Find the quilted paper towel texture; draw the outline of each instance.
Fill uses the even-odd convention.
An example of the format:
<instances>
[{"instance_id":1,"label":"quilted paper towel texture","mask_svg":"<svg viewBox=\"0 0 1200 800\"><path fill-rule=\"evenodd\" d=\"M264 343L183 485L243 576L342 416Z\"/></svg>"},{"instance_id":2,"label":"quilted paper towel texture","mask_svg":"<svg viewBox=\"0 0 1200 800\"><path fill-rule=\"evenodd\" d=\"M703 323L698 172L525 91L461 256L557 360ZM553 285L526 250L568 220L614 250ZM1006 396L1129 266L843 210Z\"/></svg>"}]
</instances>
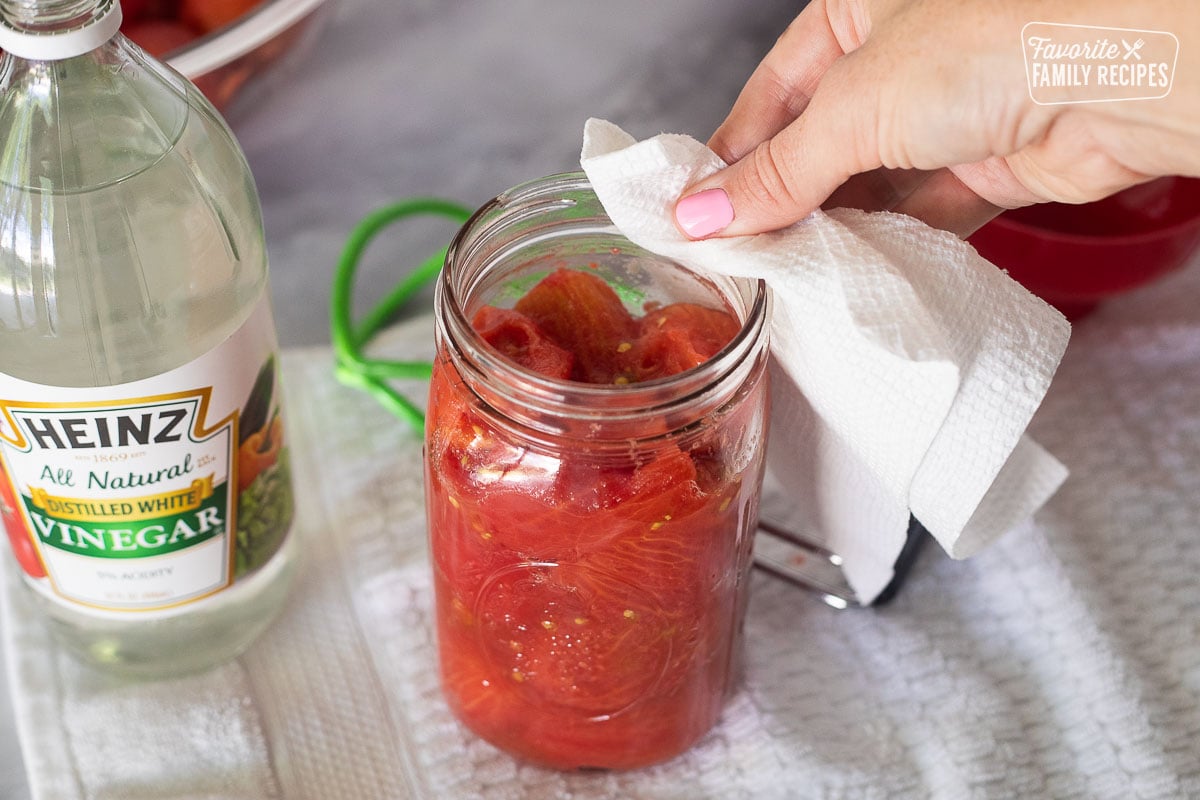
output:
<instances>
[{"instance_id":1,"label":"quilted paper towel texture","mask_svg":"<svg viewBox=\"0 0 1200 800\"><path fill-rule=\"evenodd\" d=\"M673 221L673 205L687 185L726 166L712 151L690 137L664 134L640 143L611 123L594 119L586 124L581 164L604 207L622 234L638 245L702 272L765 279L775 295L772 331L773 427L769 460L774 476L789 488L808 533L842 556L848 581L863 600L873 599L889 582L912 512L953 557L967 557L1027 518L1049 498L1067 476L1065 467L1024 434L1063 355L1071 328L1064 318L952 235L901 215L840 209L814 215L782 231L746 237L692 241L679 232Z\"/></svg>"}]
</instances>

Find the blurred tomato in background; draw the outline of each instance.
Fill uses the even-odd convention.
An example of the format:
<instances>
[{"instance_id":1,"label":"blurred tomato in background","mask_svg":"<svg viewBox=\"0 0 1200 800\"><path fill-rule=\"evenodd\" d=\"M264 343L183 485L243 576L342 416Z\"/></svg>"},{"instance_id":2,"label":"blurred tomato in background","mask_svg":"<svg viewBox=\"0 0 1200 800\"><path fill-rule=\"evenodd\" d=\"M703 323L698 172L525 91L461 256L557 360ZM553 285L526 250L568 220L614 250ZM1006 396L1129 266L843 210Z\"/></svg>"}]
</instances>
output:
<instances>
[{"instance_id":1,"label":"blurred tomato in background","mask_svg":"<svg viewBox=\"0 0 1200 800\"><path fill-rule=\"evenodd\" d=\"M230 24L263 0L121 0L123 16L122 30L127 36L156 57L164 56L198 38Z\"/></svg>"},{"instance_id":2,"label":"blurred tomato in background","mask_svg":"<svg viewBox=\"0 0 1200 800\"><path fill-rule=\"evenodd\" d=\"M168 62L195 83L214 105L223 112L246 85L257 82L280 64L301 56L315 39L324 15L320 13L329 4L323 0L121 0L123 33L153 56Z\"/></svg>"}]
</instances>

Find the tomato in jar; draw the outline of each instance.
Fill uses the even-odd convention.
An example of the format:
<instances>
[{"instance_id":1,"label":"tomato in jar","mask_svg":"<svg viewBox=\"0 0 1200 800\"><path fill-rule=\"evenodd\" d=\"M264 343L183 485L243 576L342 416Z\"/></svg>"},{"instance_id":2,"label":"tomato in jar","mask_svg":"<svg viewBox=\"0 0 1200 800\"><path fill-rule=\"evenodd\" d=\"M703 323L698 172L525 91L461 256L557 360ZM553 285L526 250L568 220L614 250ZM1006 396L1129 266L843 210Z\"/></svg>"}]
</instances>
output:
<instances>
[{"instance_id":1,"label":"tomato in jar","mask_svg":"<svg viewBox=\"0 0 1200 800\"><path fill-rule=\"evenodd\" d=\"M451 709L475 733L520 758L560 769L637 767L663 761L685 750L715 725L735 677L764 447L766 418L765 333L761 317L748 321L714 301L649 302L633 314L609 282L587 266L552 269L508 308L488 303L463 304L455 331L439 309L439 347L432 379L426 438L426 496L442 684ZM698 373L718 362L726 382ZM536 385L528 397L521 395L522 380ZM546 400L556 387L571 397ZM683 377L684 397L672 397ZM442 286L439 307L451 290Z\"/></svg>"}]
</instances>

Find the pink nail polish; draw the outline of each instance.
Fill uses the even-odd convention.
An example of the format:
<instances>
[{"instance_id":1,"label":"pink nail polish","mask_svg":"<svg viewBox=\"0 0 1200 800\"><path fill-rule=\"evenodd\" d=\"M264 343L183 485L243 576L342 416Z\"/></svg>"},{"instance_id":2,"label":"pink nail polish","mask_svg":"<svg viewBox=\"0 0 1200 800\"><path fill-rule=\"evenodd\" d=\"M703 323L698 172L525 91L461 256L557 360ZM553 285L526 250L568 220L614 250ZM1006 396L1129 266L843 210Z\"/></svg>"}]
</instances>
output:
<instances>
[{"instance_id":1,"label":"pink nail polish","mask_svg":"<svg viewBox=\"0 0 1200 800\"><path fill-rule=\"evenodd\" d=\"M681 230L692 239L701 239L716 233L728 226L734 217L734 210L727 194L723 189L716 188L706 190L687 196L678 202L675 209L675 219Z\"/></svg>"}]
</instances>

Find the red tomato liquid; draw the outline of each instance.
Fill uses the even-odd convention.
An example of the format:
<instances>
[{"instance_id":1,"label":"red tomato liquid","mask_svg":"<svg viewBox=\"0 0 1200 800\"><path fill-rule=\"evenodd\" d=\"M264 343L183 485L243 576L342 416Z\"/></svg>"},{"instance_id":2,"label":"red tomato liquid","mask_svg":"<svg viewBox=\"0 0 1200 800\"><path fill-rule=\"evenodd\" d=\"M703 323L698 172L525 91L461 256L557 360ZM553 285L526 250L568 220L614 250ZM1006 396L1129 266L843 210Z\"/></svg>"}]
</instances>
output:
<instances>
[{"instance_id":1,"label":"red tomato liquid","mask_svg":"<svg viewBox=\"0 0 1200 800\"><path fill-rule=\"evenodd\" d=\"M735 675L761 464L760 441L766 381L715 420L616 451L575 441L568 447L538 447L499 422L468 389L443 350L437 359L432 381L427 441L427 497L442 681L449 704L460 719L484 739L522 758L559 769L640 767L681 753L715 724ZM740 328L728 311L678 303L632 318L599 279L585 273L555 272L508 311L485 307L475 315L475 329L502 354L543 374L598 383L635 382L673 374L713 356Z\"/></svg>"}]
</instances>

